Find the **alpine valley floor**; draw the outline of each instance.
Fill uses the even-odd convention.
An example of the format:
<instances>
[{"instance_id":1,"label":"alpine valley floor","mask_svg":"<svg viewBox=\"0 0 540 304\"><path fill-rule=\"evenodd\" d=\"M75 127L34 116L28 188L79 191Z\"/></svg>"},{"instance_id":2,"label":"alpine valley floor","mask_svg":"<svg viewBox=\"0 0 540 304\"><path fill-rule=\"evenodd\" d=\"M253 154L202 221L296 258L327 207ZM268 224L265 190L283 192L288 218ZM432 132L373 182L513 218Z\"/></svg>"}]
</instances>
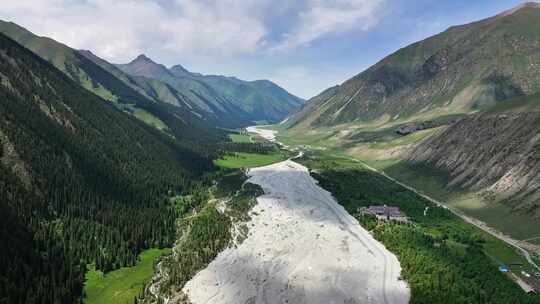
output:
<instances>
[{"instance_id":1,"label":"alpine valley floor","mask_svg":"<svg viewBox=\"0 0 540 304\"><path fill-rule=\"evenodd\" d=\"M248 237L236 248L230 247L219 254L217 258L185 285L184 290L192 303L390 303L394 304L408 303L410 293L407 284L399 279L401 268L397 258L375 239L351 216L337 203L330 193L322 189L310 175L307 168L291 160L249 170L249 182L260 185L266 193L257 199L257 204L252 210Z\"/></svg>"}]
</instances>

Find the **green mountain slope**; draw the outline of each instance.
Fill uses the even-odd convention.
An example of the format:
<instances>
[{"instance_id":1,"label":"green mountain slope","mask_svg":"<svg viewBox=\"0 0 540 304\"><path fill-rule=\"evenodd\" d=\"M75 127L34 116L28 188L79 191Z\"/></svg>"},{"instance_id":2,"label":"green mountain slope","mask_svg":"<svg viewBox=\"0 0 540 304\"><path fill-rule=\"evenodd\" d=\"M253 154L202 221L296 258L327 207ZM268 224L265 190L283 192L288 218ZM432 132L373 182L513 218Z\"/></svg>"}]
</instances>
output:
<instances>
[{"instance_id":1,"label":"green mountain slope","mask_svg":"<svg viewBox=\"0 0 540 304\"><path fill-rule=\"evenodd\" d=\"M49 63L0 33L0 147L0 211L2 215L0 226L0 243L4 244L0 254L0 303L79 303L86 264L95 263L96 267L105 271L134 264L138 253L144 248L170 246L175 239L175 223L180 207L172 204L168 197L196 192L198 176L212 167L211 155L202 155L202 147L186 140L178 141L167 135L120 111L111 104L83 88Z\"/></svg>"},{"instance_id":2,"label":"green mountain slope","mask_svg":"<svg viewBox=\"0 0 540 304\"><path fill-rule=\"evenodd\" d=\"M139 87L137 82L128 75L117 69L112 65L86 51L77 51L46 37L40 37L13 23L0 21L0 31L51 63L65 74L88 90L113 103L118 108L159 129L179 139L186 139L194 141L206 140L214 136L218 135L214 127L217 121L204 117L194 109L181 105L173 106L147 95L145 90Z\"/></svg>"},{"instance_id":3,"label":"green mountain slope","mask_svg":"<svg viewBox=\"0 0 540 304\"><path fill-rule=\"evenodd\" d=\"M258 121L276 122L280 121L303 104L303 100L290 94L282 88L267 80L245 81L232 77L199 74L190 72L178 64L169 69L164 66L153 61L144 55L140 55L130 63L116 65L123 71L137 78L144 86L152 88L157 92L163 92L163 84L160 88L156 88L157 83L149 80L158 80L167 84L176 90L177 94L187 97L191 102L192 107L200 108L228 124L246 125Z\"/></svg>"},{"instance_id":4,"label":"green mountain slope","mask_svg":"<svg viewBox=\"0 0 540 304\"><path fill-rule=\"evenodd\" d=\"M401 49L334 89L332 93L319 96L290 118L290 125L300 127L319 127L332 126L347 123L358 123L374 121L390 122L418 117L429 117L459 113L469 113L511 97L536 93L540 88L540 5L533 3L527 3L512 10L484 20L465 25L452 27L439 34Z\"/></svg>"}]
</instances>

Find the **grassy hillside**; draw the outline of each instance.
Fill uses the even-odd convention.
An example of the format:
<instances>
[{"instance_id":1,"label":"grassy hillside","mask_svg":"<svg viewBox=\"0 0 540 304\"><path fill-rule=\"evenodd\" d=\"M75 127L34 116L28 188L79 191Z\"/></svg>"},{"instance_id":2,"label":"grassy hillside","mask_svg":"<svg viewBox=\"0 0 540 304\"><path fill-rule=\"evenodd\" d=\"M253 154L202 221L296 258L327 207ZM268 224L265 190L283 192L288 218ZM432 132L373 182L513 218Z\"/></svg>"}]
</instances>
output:
<instances>
[{"instance_id":1,"label":"grassy hillside","mask_svg":"<svg viewBox=\"0 0 540 304\"><path fill-rule=\"evenodd\" d=\"M540 31L534 31L540 28L540 6L533 4L527 4L509 13L505 13L474 23L452 27L439 34L401 49L339 86L326 91L313 99L309 105L290 118L289 125L298 128L314 128L353 123L362 123L378 121L386 123L410 119L429 119L435 116L471 112L515 96L534 94L540 90L540 73L536 67L540 62Z\"/></svg>"}]
</instances>

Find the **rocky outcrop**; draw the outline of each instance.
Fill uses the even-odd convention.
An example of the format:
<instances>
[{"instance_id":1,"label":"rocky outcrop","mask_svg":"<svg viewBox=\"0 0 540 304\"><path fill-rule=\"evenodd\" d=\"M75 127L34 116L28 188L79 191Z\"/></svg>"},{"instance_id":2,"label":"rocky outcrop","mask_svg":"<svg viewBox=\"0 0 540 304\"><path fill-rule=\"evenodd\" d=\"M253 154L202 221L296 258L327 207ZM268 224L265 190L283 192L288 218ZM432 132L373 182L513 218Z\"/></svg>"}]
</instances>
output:
<instances>
[{"instance_id":1,"label":"rocky outcrop","mask_svg":"<svg viewBox=\"0 0 540 304\"><path fill-rule=\"evenodd\" d=\"M412 122L414 123L408 123L400 126L396 129L396 133L400 135L405 135L403 136L422 130L427 129L432 127L430 123L424 122L420 123L416 123Z\"/></svg>"},{"instance_id":2,"label":"rocky outcrop","mask_svg":"<svg viewBox=\"0 0 540 304\"><path fill-rule=\"evenodd\" d=\"M408 160L418 163L426 163L447 171L450 175L449 186L463 187L475 190L485 190L496 198L507 202L515 208L540 218L540 112L531 111L514 113L510 112L478 115L464 119L448 127L445 131L434 137L429 138L419 144L409 153Z\"/></svg>"}]
</instances>

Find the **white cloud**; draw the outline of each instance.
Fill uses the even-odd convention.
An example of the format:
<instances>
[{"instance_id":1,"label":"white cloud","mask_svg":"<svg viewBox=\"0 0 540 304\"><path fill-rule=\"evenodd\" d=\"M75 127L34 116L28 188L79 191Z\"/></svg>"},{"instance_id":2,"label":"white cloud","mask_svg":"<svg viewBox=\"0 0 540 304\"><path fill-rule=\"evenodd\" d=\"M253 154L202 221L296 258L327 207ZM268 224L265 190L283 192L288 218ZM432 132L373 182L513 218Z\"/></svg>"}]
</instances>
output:
<instances>
[{"instance_id":1,"label":"white cloud","mask_svg":"<svg viewBox=\"0 0 540 304\"><path fill-rule=\"evenodd\" d=\"M195 71L242 76L247 79L270 78L301 96L309 97L328 86L342 80L343 71L321 71L316 57L311 58L311 62L303 57L312 42L325 37L349 37L354 30L367 30L374 26L380 18L381 4L384 0L299 0L287 1L265 0L1 0L0 19L12 21L39 35L50 37L78 49L87 49L112 62L126 62L141 53L145 53L157 61L169 64L184 64ZM287 54L275 50L288 50Z\"/></svg>"},{"instance_id":2,"label":"white cloud","mask_svg":"<svg viewBox=\"0 0 540 304\"><path fill-rule=\"evenodd\" d=\"M377 13L381 0L309 0L301 6L279 5L270 0L171 0L165 1L149 0L3 0L0 18L11 20L38 34L48 36L76 48L89 49L101 56L114 61L123 60L143 52L156 53L166 52L175 53L179 56L221 56L225 58L229 55L252 54L266 50L293 49L330 34L343 32L355 28L367 29L377 22ZM284 33L274 33L272 24L281 20L266 20L275 12L282 12L289 9L297 9L291 13L298 19L291 22L292 28L286 29ZM280 36L284 38L277 41L269 41L269 36Z\"/></svg>"},{"instance_id":3,"label":"white cloud","mask_svg":"<svg viewBox=\"0 0 540 304\"><path fill-rule=\"evenodd\" d=\"M160 4L156 1L146 0L75 0L3 0L0 18L8 19L26 27L37 34L48 36L76 48L90 49L109 60L122 60L142 52L153 52L158 53L162 51L175 52L183 56L198 55L224 55L254 52L266 33L266 29L258 18L251 1L242 2L231 0L201 1L193 0L179 0L165 4Z\"/></svg>"},{"instance_id":4,"label":"white cloud","mask_svg":"<svg viewBox=\"0 0 540 304\"><path fill-rule=\"evenodd\" d=\"M298 13L299 25L290 32L285 34L284 39L277 45L272 48L274 50L283 50L292 49L309 43L322 37L343 32L354 29L367 30L377 23L380 15L380 8L383 0L310 0L306 9Z\"/></svg>"}]
</instances>

